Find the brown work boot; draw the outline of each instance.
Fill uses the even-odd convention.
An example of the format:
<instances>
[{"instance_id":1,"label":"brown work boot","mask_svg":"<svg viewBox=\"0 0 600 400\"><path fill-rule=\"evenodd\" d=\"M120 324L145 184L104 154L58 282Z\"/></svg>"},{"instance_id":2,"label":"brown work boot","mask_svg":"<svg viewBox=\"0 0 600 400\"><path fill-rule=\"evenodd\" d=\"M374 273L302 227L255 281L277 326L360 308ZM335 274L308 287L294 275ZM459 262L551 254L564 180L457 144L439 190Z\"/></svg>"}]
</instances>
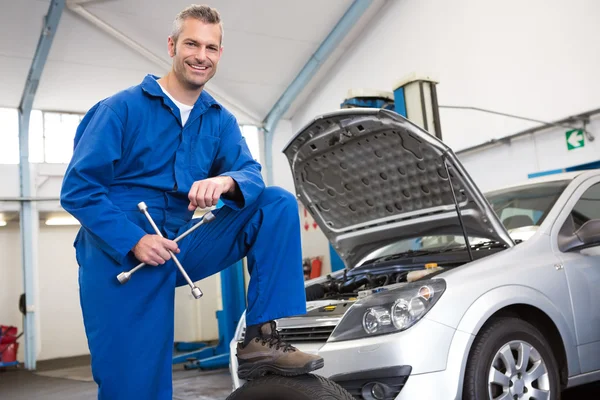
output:
<instances>
[{"instance_id":1,"label":"brown work boot","mask_svg":"<svg viewBox=\"0 0 600 400\"><path fill-rule=\"evenodd\" d=\"M238 374L239 378L245 380L254 379L269 373L278 375L291 376L305 374L323 367L325 362L322 357L305 353L282 341L276 329L275 321L261 325L259 336L253 339L245 346L241 343L237 344Z\"/></svg>"}]
</instances>

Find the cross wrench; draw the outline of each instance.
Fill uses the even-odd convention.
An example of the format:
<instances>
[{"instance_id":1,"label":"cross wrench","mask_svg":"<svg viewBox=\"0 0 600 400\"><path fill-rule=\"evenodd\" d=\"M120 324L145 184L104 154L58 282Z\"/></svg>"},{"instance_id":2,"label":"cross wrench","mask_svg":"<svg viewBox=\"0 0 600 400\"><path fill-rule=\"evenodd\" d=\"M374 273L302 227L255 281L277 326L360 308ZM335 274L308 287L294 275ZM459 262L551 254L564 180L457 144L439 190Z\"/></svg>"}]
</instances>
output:
<instances>
[{"instance_id":1,"label":"cross wrench","mask_svg":"<svg viewBox=\"0 0 600 400\"><path fill-rule=\"evenodd\" d=\"M173 253L169 250L170 255L191 288L193 296L197 299L201 297L203 294L199 288L194 285L179 261ZM207 212L201 221L197 223L175 239L174 242L178 242L199 227L201 225L212 221L216 218L211 212ZM139 210L143 213L149 221L155 231L159 236L164 237L147 211L148 207L144 202L140 202L138 205ZM136 267L129 271L120 273L117 278L122 285L130 279L132 274L147 264L141 263L136 266Z\"/></svg>"},{"instance_id":2,"label":"cross wrench","mask_svg":"<svg viewBox=\"0 0 600 400\"><path fill-rule=\"evenodd\" d=\"M174 242L178 242L195 230L200 226L204 224L212 221L216 218L212 212L208 212L203 216L202 220L197 223L191 227L186 231L179 236L174 239ZM118 280L122 285L130 280L132 274L146 265L146 264L142 262L135 267L129 271L125 271L120 273L117 277Z\"/></svg>"},{"instance_id":3,"label":"cross wrench","mask_svg":"<svg viewBox=\"0 0 600 400\"><path fill-rule=\"evenodd\" d=\"M193 282L192 282L181 264L175 255L170 249L168 251L176 265L187 282L192 290L192 294L196 299L201 298L203 294L199 288L195 286ZM144 214L152 226L158 236L164 237L148 212L148 208L145 202L140 202L138 205L139 210Z\"/></svg>"}]
</instances>

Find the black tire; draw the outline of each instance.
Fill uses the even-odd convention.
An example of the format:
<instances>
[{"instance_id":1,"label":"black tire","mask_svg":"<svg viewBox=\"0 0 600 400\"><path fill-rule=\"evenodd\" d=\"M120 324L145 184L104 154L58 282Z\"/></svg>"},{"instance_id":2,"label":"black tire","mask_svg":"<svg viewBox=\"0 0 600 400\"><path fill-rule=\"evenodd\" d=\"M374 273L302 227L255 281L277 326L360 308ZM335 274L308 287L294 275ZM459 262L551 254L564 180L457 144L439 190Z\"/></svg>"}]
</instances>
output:
<instances>
[{"instance_id":1,"label":"black tire","mask_svg":"<svg viewBox=\"0 0 600 400\"><path fill-rule=\"evenodd\" d=\"M319 375L309 374L292 377L288 377L273 375L266 376L250 381L232 393L226 400L318 400L356 400L349 393L336 383Z\"/></svg>"},{"instance_id":2,"label":"black tire","mask_svg":"<svg viewBox=\"0 0 600 400\"><path fill-rule=\"evenodd\" d=\"M550 390L550 400L560 400L561 396L558 364L555 357L542 333L533 325L521 319L508 317L493 319L485 325L475 339L469 355L465 372L463 395L463 400L485 400L490 399L488 388L489 375L494 357L504 346L514 341L526 342L536 350L545 364L548 377L548 386ZM511 391L514 385L510 384ZM499 387L494 386L496 391ZM531 366L527 371L531 371ZM494 398L498 396L494 394Z\"/></svg>"}]
</instances>

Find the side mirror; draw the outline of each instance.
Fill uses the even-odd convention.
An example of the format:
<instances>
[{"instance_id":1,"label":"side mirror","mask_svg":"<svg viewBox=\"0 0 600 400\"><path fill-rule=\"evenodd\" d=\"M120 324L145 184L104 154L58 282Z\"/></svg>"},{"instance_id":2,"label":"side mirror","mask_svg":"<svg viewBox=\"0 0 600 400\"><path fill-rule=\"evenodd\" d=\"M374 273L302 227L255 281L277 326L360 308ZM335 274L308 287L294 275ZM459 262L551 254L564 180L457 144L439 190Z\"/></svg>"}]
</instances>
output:
<instances>
[{"instance_id":1,"label":"side mirror","mask_svg":"<svg viewBox=\"0 0 600 400\"><path fill-rule=\"evenodd\" d=\"M569 218L559 233L559 249L564 252L579 249L596 245L600 245L600 219L593 219L586 222L576 231L573 232L574 225L571 218Z\"/></svg>"},{"instance_id":2,"label":"side mirror","mask_svg":"<svg viewBox=\"0 0 600 400\"><path fill-rule=\"evenodd\" d=\"M574 233L579 239L583 245L591 245L596 243L600 243L600 219L594 219L586 222Z\"/></svg>"}]
</instances>

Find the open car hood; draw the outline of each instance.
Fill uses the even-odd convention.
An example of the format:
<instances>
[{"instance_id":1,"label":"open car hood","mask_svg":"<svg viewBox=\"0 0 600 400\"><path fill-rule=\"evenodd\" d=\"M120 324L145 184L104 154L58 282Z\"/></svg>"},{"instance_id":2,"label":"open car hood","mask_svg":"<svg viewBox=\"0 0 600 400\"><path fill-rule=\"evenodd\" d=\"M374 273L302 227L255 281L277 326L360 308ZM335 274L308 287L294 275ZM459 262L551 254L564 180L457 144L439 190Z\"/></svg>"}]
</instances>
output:
<instances>
[{"instance_id":1,"label":"open car hood","mask_svg":"<svg viewBox=\"0 0 600 400\"><path fill-rule=\"evenodd\" d=\"M348 267L352 268L362 259L377 249L405 238L432 235L463 235L450 184L451 180L468 236L497 240L512 247L514 243L487 201L448 146L416 125L392 111L376 109L346 109L319 116L299 131L283 150L291 166L297 195ZM444 159L450 173L449 181Z\"/></svg>"}]
</instances>

